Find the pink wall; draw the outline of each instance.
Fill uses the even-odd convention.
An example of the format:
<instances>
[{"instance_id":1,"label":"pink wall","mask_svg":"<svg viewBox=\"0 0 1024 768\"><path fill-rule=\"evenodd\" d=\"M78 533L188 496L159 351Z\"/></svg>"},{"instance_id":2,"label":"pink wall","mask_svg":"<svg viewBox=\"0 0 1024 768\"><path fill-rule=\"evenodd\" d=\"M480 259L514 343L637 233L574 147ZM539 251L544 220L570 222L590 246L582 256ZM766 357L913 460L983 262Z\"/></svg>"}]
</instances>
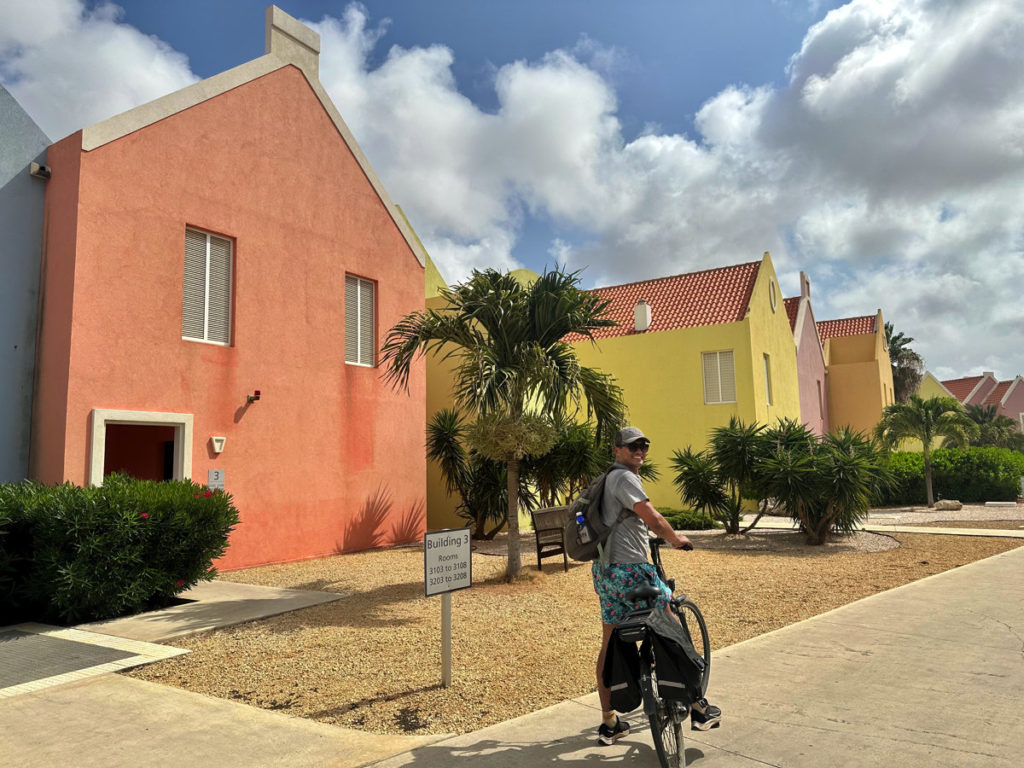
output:
<instances>
[{"instance_id":1,"label":"pink wall","mask_svg":"<svg viewBox=\"0 0 1024 768\"><path fill-rule=\"evenodd\" d=\"M194 413L193 479L205 483L209 468L222 468L243 520L220 567L229 568L329 554L417 539L425 528L424 379L422 363L415 367L410 394L392 392L380 379L380 370L344 364L344 282L346 271L377 282L377 339L405 313L424 306L423 270L301 73L289 66L82 155L66 426L59 467L55 450L40 456L39 475L85 482L88 463L89 413L94 408ZM181 340L183 250L186 225L235 240L233 343L229 348ZM54 179L75 174L70 159L53 157ZM209 447L210 435L227 436L226 449L218 457ZM61 216L74 216L74 198L62 200ZM247 407L246 394L260 388L263 399Z\"/></svg>"},{"instance_id":2,"label":"pink wall","mask_svg":"<svg viewBox=\"0 0 1024 768\"><path fill-rule=\"evenodd\" d=\"M81 132L77 132L48 148L48 163L52 169L60 168L62 172L53 174L47 183L45 203L43 245L40 281L40 302L38 340L29 470L30 476L47 484L62 482L65 478L63 470L65 451L64 436L66 427L75 267L75 244L78 210Z\"/></svg>"},{"instance_id":3,"label":"pink wall","mask_svg":"<svg viewBox=\"0 0 1024 768\"><path fill-rule=\"evenodd\" d=\"M824 362L813 312L809 303L804 304L803 322L800 331L800 343L797 349L797 364L799 388L801 419L813 433L820 435L826 433L829 429L827 393ZM799 313L796 322L800 322Z\"/></svg>"},{"instance_id":4,"label":"pink wall","mask_svg":"<svg viewBox=\"0 0 1024 768\"><path fill-rule=\"evenodd\" d=\"M1012 383L1005 403L1000 406L999 413L1013 419L1020 430L1021 426L1021 414L1024 413L1024 380L1017 379L1014 386Z\"/></svg>"}]
</instances>

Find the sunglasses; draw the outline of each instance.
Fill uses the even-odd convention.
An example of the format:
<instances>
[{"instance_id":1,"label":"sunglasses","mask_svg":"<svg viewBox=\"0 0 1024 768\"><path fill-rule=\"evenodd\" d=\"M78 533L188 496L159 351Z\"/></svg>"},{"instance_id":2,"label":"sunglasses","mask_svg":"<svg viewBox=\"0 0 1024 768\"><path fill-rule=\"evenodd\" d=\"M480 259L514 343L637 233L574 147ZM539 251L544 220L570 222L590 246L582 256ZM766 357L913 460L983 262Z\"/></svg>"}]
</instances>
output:
<instances>
[{"instance_id":1,"label":"sunglasses","mask_svg":"<svg viewBox=\"0 0 1024 768\"><path fill-rule=\"evenodd\" d=\"M625 446L627 448L632 452L636 452L640 451L645 452L649 450L650 444L649 442L641 441L636 441Z\"/></svg>"}]
</instances>

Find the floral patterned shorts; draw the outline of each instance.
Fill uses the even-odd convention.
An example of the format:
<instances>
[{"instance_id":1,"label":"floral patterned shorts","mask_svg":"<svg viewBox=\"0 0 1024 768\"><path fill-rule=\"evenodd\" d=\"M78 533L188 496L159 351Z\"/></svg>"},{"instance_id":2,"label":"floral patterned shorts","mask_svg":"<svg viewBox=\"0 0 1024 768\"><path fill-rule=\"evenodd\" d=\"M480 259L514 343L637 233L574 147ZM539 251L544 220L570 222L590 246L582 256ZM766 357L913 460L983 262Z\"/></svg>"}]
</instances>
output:
<instances>
[{"instance_id":1,"label":"floral patterned shorts","mask_svg":"<svg viewBox=\"0 0 1024 768\"><path fill-rule=\"evenodd\" d=\"M657 600L657 608L666 609L672 594L667 585L658 578L654 565L649 563L610 564L606 566L596 559L592 566L594 588L600 600L603 623L612 625L622 623L628 614L637 608L646 606L646 601L632 602L624 599L624 593L644 583L654 584L662 590L662 597Z\"/></svg>"}]
</instances>

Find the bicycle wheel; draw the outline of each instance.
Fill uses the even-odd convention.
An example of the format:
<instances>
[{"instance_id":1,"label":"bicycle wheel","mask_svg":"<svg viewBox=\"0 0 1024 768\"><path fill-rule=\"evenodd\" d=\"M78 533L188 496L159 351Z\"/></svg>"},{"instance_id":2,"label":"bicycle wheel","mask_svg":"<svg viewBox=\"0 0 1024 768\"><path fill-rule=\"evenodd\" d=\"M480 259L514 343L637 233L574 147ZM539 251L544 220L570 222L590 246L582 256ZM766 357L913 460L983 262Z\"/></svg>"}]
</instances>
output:
<instances>
[{"instance_id":1,"label":"bicycle wheel","mask_svg":"<svg viewBox=\"0 0 1024 768\"><path fill-rule=\"evenodd\" d=\"M655 712L649 715L650 727L652 732L655 749L662 768L682 768L686 765L682 733L682 726L686 715L685 708L677 702L663 700L658 698Z\"/></svg>"},{"instance_id":2,"label":"bicycle wheel","mask_svg":"<svg viewBox=\"0 0 1024 768\"><path fill-rule=\"evenodd\" d=\"M711 666L711 650L706 622L700 610L695 603L687 598L673 603L672 606L687 632L696 651L704 659L705 665L702 677L701 696L705 696L708 689Z\"/></svg>"}]
</instances>

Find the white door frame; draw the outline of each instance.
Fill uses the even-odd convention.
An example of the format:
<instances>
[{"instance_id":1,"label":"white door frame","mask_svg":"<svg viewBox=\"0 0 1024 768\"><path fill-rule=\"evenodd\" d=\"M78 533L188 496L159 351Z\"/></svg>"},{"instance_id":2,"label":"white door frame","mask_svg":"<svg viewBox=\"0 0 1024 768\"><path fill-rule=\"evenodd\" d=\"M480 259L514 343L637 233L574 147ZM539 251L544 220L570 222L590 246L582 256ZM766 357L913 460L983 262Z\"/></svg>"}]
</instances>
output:
<instances>
[{"instance_id":1,"label":"white door frame","mask_svg":"<svg viewBox=\"0 0 1024 768\"><path fill-rule=\"evenodd\" d=\"M124 424L150 426L174 426L174 447L173 480L190 480L192 473L193 414L103 409L96 408L91 411L90 458L88 484L100 487L103 483L106 434L107 424Z\"/></svg>"}]
</instances>

